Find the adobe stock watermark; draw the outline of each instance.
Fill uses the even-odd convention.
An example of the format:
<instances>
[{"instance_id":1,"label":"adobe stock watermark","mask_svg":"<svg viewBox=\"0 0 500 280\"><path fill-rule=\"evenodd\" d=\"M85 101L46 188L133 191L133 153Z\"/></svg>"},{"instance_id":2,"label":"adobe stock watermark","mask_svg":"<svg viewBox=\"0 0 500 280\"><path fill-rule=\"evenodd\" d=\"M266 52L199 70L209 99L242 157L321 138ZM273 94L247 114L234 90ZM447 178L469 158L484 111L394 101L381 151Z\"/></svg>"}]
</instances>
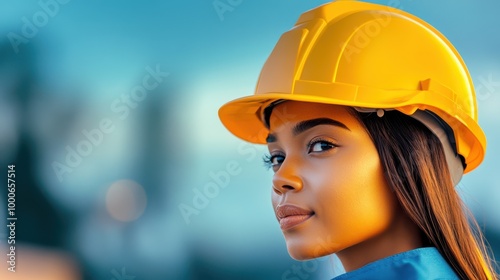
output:
<instances>
[{"instance_id":1,"label":"adobe stock watermark","mask_svg":"<svg viewBox=\"0 0 500 280\"><path fill-rule=\"evenodd\" d=\"M224 21L224 14L228 12L232 12L236 9L235 8L242 4L243 0L214 0L212 4L221 22Z\"/></svg>"},{"instance_id":2,"label":"adobe stock watermark","mask_svg":"<svg viewBox=\"0 0 500 280\"><path fill-rule=\"evenodd\" d=\"M191 216L200 214L202 210L206 208L210 203L211 199L216 198L220 193L220 191L228 186L232 177L240 174L243 170L239 162L230 159L227 163L224 169L216 171L209 171L208 176L212 179L200 188L193 188L192 190L194 195L190 204L180 203L178 207L185 222L188 226L191 222Z\"/></svg>"},{"instance_id":3,"label":"adobe stock watermark","mask_svg":"<svg viewBox=\"0 0 500 280\"><path fill-rule=\"evenodd\" d=\"M328 235L324 241L321 237L317 237L317 244L313 252L315 256L314 259L307 261L301 261L300 264L294 264L287 270L283 273L281 279L284 280L302 280L309 279L311 275L317 272L323 265L328 259L322 256L326 256L330 255L329 258L333 258L330 252L333 252L336 244L332 239L331 235ZM332 270L334 265L332 260Z\"/></svg>"},{"instance_id":4,"label":"adobe stock watermark","mask_svg":"<svg viewBox=\"0 0 500 280\"><path fill-rule=\"evenodd\" d=\"M475 87L476 91L476 96L478 100L482 101L486 100L490 98L492 94L496 93L497 91L500 92L500 81L498 80L494 81L493 79L493 75L490 73L486 78L483 76L479 76L478 78L478 82Z\"/></svg>"},{"instance_id":5,"label":"adobe stock watermark","mask_svg":"<svg viewBox=\"0 0 500 280\"><path fill-rule=\"evenodd\" d=\"M66 145L66 155L63 162L54 161L52 165L53 171L61 183L65 174L70 173L83 162L84 158L89 156L93 152L94 148L100 145L103 141L106 135L112 133L116 128L112 118L102 118L99 122L98 126L89 130L85 129L81 130L82 138L75 146ZM114 99L110 105L110 109L120 121L124 121L130 114L131 110L137 108L138 104L148 96L148 92L157 88L169 74L168 72L162 72L158 63L155 68L148 66L145 69L146 73L142 79L142 83L132 88L129 93L122 94L119 98Z\"/></svg>"},{"instance_id":6,"label":"adobe stock watermark","mask_svg":"<svg viewBox=\"0 0 500 280\"><path fill-rule=\"evenodd\" d=\"M133 280L137 277L131 275L127 275L125 267L122 267L121 270L121 272L119 272L115 269L113 269L112 268L111 273L114 277L110 279L112 280Z\"/></svg>"},{"instance_id":7,"label":"adobe stock watermark","mask_svg":"<svg viewBox=\"0 0 500 280\"><path fill-rule=\"evenodd\" d=\"M369 22L364 25L358 30L356 32L352 38L350 38L348 42L343 42L340 44L340 48L343 49L345 44L345 49L342 55L349 63L351 60L351 56L361 53L363 49L367 47L375 37L377 37L382 32L383 28L387 27L390 23L394 16L390 14L391 10L387 7L385 12L374 12L372 13L374 20ZM402 10L403 9L402 4L400 0L390 0L386 5L390 7Z\"/></svg>"},{"instance_id":8,"label":"adobe stock watermark","mask_svg":"<svg viewBox=\"0 0 500 280\"><path fill-rule=\"evenodd\" d=\"M21 44L25 44L29 43L29 39L33 38L39 33L39 29L47 25L52 18L59 14L61 6L67 4L72 0L39 0L38 3L40 9L33 14L30 18L23 16L21 19L22 25L20 33L10 32L7 35L12 47L17 55L19 52L19 47Z\"/></svg>"},{"instance_id":9,"label":"adobe stock watermark","mask_svg":"<svg viewBox=\"0 0 500 280\"><path fill-rule=\"evenodd\" d=\"M322 259L312 259L314 260L300 262L300 264L294 264L287 270L283 273L281 279L284 280L300 280L309 279L311 275L312 274L316 273L321 266L320 262L324 262L324 260Z\"/></svg>"},{"instance_id":10,"label":"adobe stock watermark","mask_svg":"<svg viewBox=\"0 0 500 280\"><path fill-rule=\"evenodd\" d=\"M231 160L226 163L225 167L215 171L211 171L207 174L210 180L200 187L192 188L193 196L190 203L179 203L178 208L186 224L189 225L193 215L198 216L202 210L207 208L212 200L218 196L222 190L229 186L232 177L239 175L243 170L239 161ZM245 161L250 162L257 158L258 150L255 144L251 144L247 142L241 142L237 148L237 154L241 156L245 157ZM291 114L287 112L287 107L277 107L272 111L273 118L277 118L284 121L295 117L295 114ZM262 129L254 135L260 139L265 139L268 135L267 129Z\"/></svg>"}]
</instances>

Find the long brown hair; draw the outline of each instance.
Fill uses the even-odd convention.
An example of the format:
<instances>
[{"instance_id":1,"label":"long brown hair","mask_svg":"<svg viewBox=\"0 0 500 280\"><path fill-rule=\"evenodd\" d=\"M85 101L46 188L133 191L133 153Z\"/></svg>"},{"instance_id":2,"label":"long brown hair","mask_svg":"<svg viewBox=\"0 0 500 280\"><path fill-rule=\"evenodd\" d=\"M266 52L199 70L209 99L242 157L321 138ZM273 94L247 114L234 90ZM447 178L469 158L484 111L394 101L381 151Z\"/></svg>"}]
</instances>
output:
<instances>
[{"instance_id":1,"label":"long brown hair","mask_svg":"<svg viewBox=\"0 0 500 280\"><path fill-rule=\"evenodd\" d=\"M442 146L438 138L426 127L418 121L397 111L387 111L383 117L379 117L375 114L355 113L363 124L370 135L378 151L388 185L392 187L403 209L421 230L425 246L431 246L436 247L461 279L498 279L493 268L493 260L489 258L481 231L475 220L466 208L453 185Z\"/></svg>"}]
</instances>

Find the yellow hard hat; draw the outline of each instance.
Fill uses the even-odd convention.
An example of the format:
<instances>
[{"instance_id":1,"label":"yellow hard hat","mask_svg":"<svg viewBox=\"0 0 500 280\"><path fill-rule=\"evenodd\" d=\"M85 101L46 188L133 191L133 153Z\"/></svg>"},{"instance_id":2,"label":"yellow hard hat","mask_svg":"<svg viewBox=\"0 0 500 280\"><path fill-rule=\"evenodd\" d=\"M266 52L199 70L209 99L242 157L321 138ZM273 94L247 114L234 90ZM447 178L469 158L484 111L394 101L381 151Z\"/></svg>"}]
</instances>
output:
<instances>
[{"instance_id":1,"label":"yellow hard hat","mask_svg":"<svg viewBox=\"0 0 500 280\"><path fill-rule=\"evenodd\" d=\"M227 103L219 109L219 117L226 128L239 138L254 143L265 144L268 131L264 118L264 110L279 99L342 105L355 107L379 109L395 109L409 115L419 110L429 111L443 120L452 129L457 151L466 161L465 173L472 170L480 164L484 157L486 146L486 137L477 122L477 105L472 81L466 66L458 53L448 40L434 28L419 18L395 8L369 3L345 0L339 0L320 6L301 15L294 27L282 35L262 70L254 95L237 99Z\"/></svg>"}]
</instances>

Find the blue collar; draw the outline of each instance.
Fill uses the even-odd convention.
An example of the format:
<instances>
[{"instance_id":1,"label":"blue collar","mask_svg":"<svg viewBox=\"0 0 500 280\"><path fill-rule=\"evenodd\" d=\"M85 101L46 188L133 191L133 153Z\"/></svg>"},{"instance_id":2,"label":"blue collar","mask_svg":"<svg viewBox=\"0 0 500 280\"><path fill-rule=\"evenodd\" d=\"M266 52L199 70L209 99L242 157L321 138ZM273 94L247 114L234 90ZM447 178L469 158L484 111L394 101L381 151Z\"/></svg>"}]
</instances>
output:
<instances>
[{"instance_id":1,"label":"blue collar","mask_svg":"<svg viewBox=\"0 0 500 280\"><path fill-rule=\"evenodd\" d=\"M361 279L379 280L398 279L413 279L417 280L438 279L460 279L436 248L432 247L425 247L412 250L384 258L368 264L360 268L333 278L332 280Z\"/></svg>"}]
</instances>

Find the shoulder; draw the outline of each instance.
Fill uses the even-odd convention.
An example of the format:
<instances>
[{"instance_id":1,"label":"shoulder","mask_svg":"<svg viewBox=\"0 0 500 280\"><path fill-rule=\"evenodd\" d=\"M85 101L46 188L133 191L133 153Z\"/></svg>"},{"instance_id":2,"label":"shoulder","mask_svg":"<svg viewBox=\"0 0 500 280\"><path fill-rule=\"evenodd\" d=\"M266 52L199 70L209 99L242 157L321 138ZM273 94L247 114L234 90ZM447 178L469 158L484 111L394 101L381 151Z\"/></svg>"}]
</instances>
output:
<instances>
[{"instance_id":1,"label":"shoulder","mask_svg":"<svg viewBox=\"0 0 500 280\"><path fill-rule=\"evenodd\" d=\"M421 248L405 252L382 259L366 265L358 269L334 278L333 280L362 279L378 280L379 279L403 279L424 280L434 279L449 280L460 279L435 247L429 247L427 248Z\"/></svg>"}]
</instances>

